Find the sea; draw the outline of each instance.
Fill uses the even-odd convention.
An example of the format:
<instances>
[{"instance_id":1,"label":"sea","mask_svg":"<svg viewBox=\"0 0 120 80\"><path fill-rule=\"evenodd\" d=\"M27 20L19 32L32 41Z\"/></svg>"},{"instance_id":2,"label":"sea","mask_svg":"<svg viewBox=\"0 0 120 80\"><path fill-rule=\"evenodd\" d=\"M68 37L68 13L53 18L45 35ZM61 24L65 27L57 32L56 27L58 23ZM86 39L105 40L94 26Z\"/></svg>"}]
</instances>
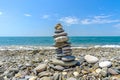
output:
<instances>
[{"instance_id":1,"label":"sea","mask_svg":"<svg viewBox=\"0 0 120 80\"><path fill-rule=\"evenodd\" d=\"M69 37L69 42L71 42L71 46L76 47L93 47L91 46L98 47L120 47L120 36L73 36L75 37L71 36L73 37ZM4 48L8 46L40 46L49 47L53 47L53 45L55 42L54 43L54 38L52 37L0 37L0 47L4 47Z\"/></svg>"}]
</instances>

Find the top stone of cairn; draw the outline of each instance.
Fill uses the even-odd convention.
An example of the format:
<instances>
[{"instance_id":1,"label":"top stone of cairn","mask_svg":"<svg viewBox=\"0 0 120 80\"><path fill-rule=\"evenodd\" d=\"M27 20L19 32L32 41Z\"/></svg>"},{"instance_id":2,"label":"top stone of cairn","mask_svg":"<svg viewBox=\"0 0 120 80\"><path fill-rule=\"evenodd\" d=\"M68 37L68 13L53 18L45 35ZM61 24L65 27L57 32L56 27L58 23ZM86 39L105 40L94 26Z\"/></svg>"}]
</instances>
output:
<instances>
[{"instance_id":1,"label":"top stone of cairn","mask_svg":"<svg viewBox=\"0 0 120 80\"><path fill-rule=\"evenodd\" d=\"M62 26L59 22L55 27L56 30L58 30L62 29Z\"/></svg>"}]
</instances>

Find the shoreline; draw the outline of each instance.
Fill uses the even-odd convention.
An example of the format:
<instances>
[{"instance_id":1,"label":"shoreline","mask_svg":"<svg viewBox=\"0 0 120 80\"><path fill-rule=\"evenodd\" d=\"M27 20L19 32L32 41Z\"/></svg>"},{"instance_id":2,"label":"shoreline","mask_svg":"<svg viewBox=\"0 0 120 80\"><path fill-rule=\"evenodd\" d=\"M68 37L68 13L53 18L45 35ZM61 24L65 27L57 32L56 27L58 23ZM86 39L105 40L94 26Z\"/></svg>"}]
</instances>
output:
<instances>
[{"instance_id":1,"label":"shoreline","mask_svg":"<svg viewBox=\"0 0 120 80\"><path fill-rule=\"evenodd\" d=\"M0 50L37 50L48 49L52 50L50 49L56 49L56 47L50 46L40 46L26 45L10 45L6 46L0 46ZM111 48L120 49L120 45L95 45L93 46L71 46L71 49L89 49L94 48L95 49L102 48L106 49Z\"/></svg>"}]
</instances>

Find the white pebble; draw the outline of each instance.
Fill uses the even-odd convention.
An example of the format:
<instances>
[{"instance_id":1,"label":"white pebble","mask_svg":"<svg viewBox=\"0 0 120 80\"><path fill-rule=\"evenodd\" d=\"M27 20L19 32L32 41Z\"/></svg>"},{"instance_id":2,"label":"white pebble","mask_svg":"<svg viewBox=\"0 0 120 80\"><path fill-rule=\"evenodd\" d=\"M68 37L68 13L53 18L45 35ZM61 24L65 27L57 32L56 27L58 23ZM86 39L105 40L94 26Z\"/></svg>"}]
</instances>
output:
<instances>
[{"instance_id":1,"label":"white pebble","mask_svg":"<svg viewBox=\"0 0 120 80\"><path fill-rule=\"evenodd\" d=\"M75 77L79 76L79 73L77 72L73 72L73 74Z\"/></svg>"},{"instance_id":2,"label":"white pebble","mask_svg":"<svg viewBox=\"0 0 120 80\"><path fill-rule=\"evenodd\" d=\"M94 71L98 74L103 70L99 68Z\"/></svg>"},{"instance_id":3,"label":"white pebble","mask_svg":"<svg viewBox=\"0 0 120 80\"><path fill-rule=\"evenodd\" d=\"M98 60L98 58L94 56L88 55L87 55L83 58L89 63L96 63Z\"/></svg>"},{"instance_id":4,"label":"white pebble","mask_svg":"<svg viewBox=\"0 0 120 80\"><path fill-rule=\"evenodd\" d=\"M99 62L99 66L103 68L104 67L109 67L113 64L109 61L102 61L104 62Z\"/></svg>"}]
</instances>

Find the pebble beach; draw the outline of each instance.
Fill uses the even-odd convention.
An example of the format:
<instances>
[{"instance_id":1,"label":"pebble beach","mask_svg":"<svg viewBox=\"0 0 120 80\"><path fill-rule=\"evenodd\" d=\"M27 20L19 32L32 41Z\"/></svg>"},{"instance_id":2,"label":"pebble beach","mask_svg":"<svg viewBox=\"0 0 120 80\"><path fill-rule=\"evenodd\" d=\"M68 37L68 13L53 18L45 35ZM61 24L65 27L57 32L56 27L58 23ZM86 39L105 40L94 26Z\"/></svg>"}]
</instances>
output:
<instances>
[{"instance_id":1,"label":"pebble beach","mask_svg":"<svg viewBox=\"0 0 120 80\"><path fill-rule=\"evenodd\" d=\"M77 62L74 66L66 67L68 66L53 65L51 61L55 56L56 55L55 51L55 47L42 47L36 46L38 47L26 46L28 47L23 46L19 46L15 47L16 46L12 46L8 47L1 47L0 50L0 80L120 80L120 48L114 47L72 47L72 55L76 56L75 57L75 61L77 61Z\"/></svg>"}]
</instances>

